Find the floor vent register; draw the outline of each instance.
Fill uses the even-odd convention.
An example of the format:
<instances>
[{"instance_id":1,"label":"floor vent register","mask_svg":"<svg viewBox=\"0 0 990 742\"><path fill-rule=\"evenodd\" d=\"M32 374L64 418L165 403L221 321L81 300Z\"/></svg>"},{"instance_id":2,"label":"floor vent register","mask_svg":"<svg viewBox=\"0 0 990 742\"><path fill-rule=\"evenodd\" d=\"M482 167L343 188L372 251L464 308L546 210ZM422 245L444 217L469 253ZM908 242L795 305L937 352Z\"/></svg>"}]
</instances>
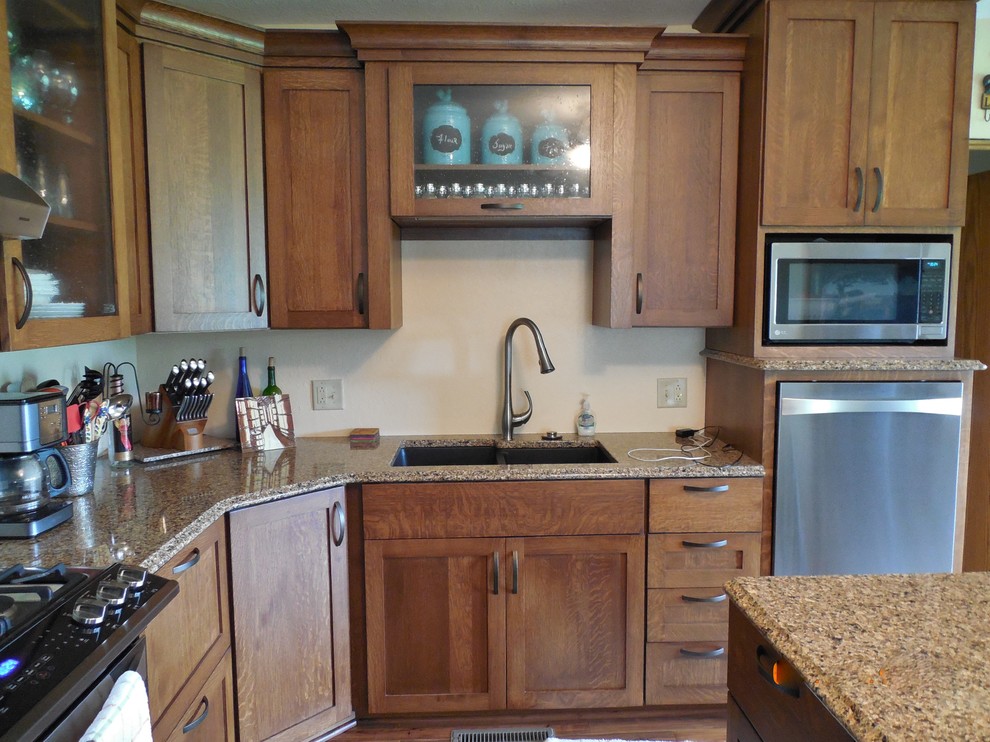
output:
<instances>
[{"instance_id":1,"label":"floor vent register","mask_svg":"<svg viewBox=\"0 0 990 742\"><path fill-rule=\"evenodd\" d=\"M542 742L554 736L554 730L550 727L516 727L512 728L498 728L476 729L452 730L450 742Z\"/></svg>"}]
</instances>

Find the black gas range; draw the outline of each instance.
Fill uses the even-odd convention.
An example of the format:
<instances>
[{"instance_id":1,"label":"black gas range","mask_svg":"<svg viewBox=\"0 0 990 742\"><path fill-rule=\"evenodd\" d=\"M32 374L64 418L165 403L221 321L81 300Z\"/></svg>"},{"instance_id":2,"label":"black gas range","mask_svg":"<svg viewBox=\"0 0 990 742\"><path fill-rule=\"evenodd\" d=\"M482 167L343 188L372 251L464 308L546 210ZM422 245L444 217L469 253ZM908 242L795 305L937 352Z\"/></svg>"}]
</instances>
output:
<instances>
[{"instance_id":1,"label":"black gas range","mask_svg":"<svg viewBox=\"0 0 990 742\"><path fill-rule=\"evenodd\" d=\"M17 565L0 573L0 740L78 740L99 711L117 677L129 669L141 671L145 668L143 629L178 592L178 583L118 564L105 569L71 568L61 564L48 569Z\"/></svg>"}]
</instances>

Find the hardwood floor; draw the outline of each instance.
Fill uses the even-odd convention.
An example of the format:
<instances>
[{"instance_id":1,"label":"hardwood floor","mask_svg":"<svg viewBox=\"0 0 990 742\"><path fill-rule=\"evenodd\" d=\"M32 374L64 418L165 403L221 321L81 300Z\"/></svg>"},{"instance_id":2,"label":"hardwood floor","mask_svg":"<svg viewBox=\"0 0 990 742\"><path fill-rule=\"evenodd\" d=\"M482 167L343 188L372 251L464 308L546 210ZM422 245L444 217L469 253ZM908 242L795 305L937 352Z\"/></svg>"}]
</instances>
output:
<instances>
[{"instance_id":1,"label":"hardwood floor","mask_svg":"<svg viewBox=\"0 0 990 742\"><path fill-rule=\"evenodd\" d=\"M552 726L557 737L631 740L668 740L700 742L726 742L726 713L724 705L687 708L585 712L536 712L515 714L511 717L487 715L448 717L425 717L397 719L369 719L359 721L357 727L334 738L336 742L449 742L451 729L490 728L524 726Z\"/></svg>"}]
</instances>

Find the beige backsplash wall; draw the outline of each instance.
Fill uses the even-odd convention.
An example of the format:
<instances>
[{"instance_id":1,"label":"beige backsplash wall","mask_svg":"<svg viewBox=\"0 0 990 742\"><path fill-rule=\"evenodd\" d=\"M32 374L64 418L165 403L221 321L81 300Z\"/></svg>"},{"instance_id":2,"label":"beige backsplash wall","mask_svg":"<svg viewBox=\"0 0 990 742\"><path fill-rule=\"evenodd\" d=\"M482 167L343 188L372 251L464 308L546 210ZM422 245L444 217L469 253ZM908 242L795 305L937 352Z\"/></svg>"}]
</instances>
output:
<instances>
[{"instance_id":1,"label":"beige backsplash wall","mask_svg":"<svg viewBox=\"0 0 990 742\"><path fill-rule=\"evenodd\" d=\"M521 389L529 389L534 401L534 416L521 432L540 432L551 429L572 433L582 394L588 393L601 431L669 431L682 426L700 427L704 419L704 332L698 328L612 330L591 326L591 246L589 241L542 241L408 241L403 244L403 326L397 330L258 331L191 334L154 334L119 343L134 343L143 390L157 386L174 362L192 356L204 358L217 375L208 433L229 437L233 434L232 402L239 345L246 348L253 387L260 392L268 356L276 355L279 386L292 397L297 435L340 435L356 427L379 427L383 434L493 433L499 430L503 339L511 321L525 315L539 324L557 371L545 376L539 373L533 339L523 327L515 334L514 395L518 412L525 404ZM311 407L311 380L342 378L344 410L315 412ZM687 377L688 408L657 409L657 377ZM55 351L34 351L57 359L90 358L92 346L71 346ZM118 356L126 345L101 343ZM0 363L18 354L3 354Z\"/></svg>"}]
</instances>

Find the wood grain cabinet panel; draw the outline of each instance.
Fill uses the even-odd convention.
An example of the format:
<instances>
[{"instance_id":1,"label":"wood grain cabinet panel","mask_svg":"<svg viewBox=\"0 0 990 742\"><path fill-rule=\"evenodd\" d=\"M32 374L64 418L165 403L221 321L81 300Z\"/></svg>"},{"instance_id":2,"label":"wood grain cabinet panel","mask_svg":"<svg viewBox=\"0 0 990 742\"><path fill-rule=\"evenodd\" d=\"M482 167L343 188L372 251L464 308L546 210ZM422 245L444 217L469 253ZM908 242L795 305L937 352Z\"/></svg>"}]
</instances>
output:
<instances>
[{"instance_id":1,"label":"wood grain cabinet panel","mask_svg":"<svg viewBox=\"0 0 990 742\"><path fill-rule=\"evenodd\" d=\"M647 594L647 641L654 642L670 641L689 642L694 641L727 640L728 598L722 587L650 589Z\"/></svg>"},{"instance_id":2,"label":"wood grain cabinet panel","mask_svg":"<svg viewBox=\"0 0 990 742\"><path fill-rule=\"evenodd\" d=\"M180 583L179 594L150 625L145 634L148 645L148 690L153 724L156 731L167 731L174 728L230 646L229 588L227 562L227 541L223 521L218 521L203 532L190 545L162 567L157 574Z\"/></svg>"},{"instance_id":3,"label":"wood grain cabinet panel","mask_svg":"<svg viewBox=\"0 0 990 742\"><path fill-rule=\"evenodd\" d=\"M192 331L264 328L268 323L266 272L260 72L246 65L194 52L148 43L144 45L145 96L147 137L155 145L148 150L148 167L155 322L157 331Z\"/></svg>"},{"instance_id":4,"label":"wood grain cabinet panel","mask_svg":"<svg viewBox=\"0 0 990 742\"><path fill-rule=\"evenodd\" d=\"M852 226L949 226L962 224L965 210L965 183L968 160L968 122L974 22L974 4L966 2L941 3L791 0L768 4L763 225Z\"/></svg>"},{"instance_id":5,"label":"wood grain cabinet panel","mask_svg":"<svg viewBox=\"0 0 990 742\"><path fill-rule=\"evenodd\" d=\"M671 587L718 587L734 577L759 575L760 539L758 533L708 533L684 533L649 535L649 544L647 581L650 588Z\"/></svg>"},{"instance_id":6,"label":"wood grain cabinet panel","mask_svg":"<svg viewBox=\"0 0 990 742\"><path fill-rule=\"evenodd\" d=\"M685 704L725 704L727 693L726 687L727 647L725 640L720 642L686 643L651 643L647 645L646 703L652 705Z\"/></svg>"},{"instance_id":7,"label":"wood grain cabinet panel","mask_svg":"<svg viewBox=\"0 0 990 742\"><path fill-rule=\"evenodd\" d=\"M632 321L634 326L715 326L732 324L739 112L739 76L735 73L669 72L641 72L637 75L635 200L634 205L634 269L636 273L636 306Z\"/></svg>"},{"instance_id":8,"label":"wood grain cabinet panel","mask_svg":"<svg viewBox=\"0 0 990 742\"><path fill-rule=\"evenodd\" d=\"M233 605L234 641L239 739L244 740L311 740L353 719L350 691L349 624L344 488L340 487L240 509L228 514Z\"/></svg>"},{"instance_id":9,"label":"wood grain cabinet panel","mask_svg":"<svg viewBox=\"0 0 990 742\"><path fill-rule=\"evenodd\" d=\"M265 154L267 177L268 268L270 279L271 327L275 328L313 328L368 327L367 304L370 298L367 289L367 241L366 236L363 74L358 70L267 70L264 75Z\"/></svg>"},{"instance_id":10,"label":"wood grain cabinet panel","mask_svg":"<svg viewBox=\"0 0 990 742\"><path fill-rule=\"evenodd\" d=\"M757 531L761 528L763 485L763 478L706 478L702 479L652 479L649 484L649 527L651 532L735 531Z\"/></svg>"},{"instance_id":11,"label":"wood grain cabinet panel","mask_svg":"<svg viewBox=\"0 0 990 742\"><path fill-rule=\"evenodd\" d=\"M182 716L178 725L167 738L168 742L232 742L236 739L235 722L233 668L229 649L207 680L200 693Z\"/></svg>"}]
</instances>

